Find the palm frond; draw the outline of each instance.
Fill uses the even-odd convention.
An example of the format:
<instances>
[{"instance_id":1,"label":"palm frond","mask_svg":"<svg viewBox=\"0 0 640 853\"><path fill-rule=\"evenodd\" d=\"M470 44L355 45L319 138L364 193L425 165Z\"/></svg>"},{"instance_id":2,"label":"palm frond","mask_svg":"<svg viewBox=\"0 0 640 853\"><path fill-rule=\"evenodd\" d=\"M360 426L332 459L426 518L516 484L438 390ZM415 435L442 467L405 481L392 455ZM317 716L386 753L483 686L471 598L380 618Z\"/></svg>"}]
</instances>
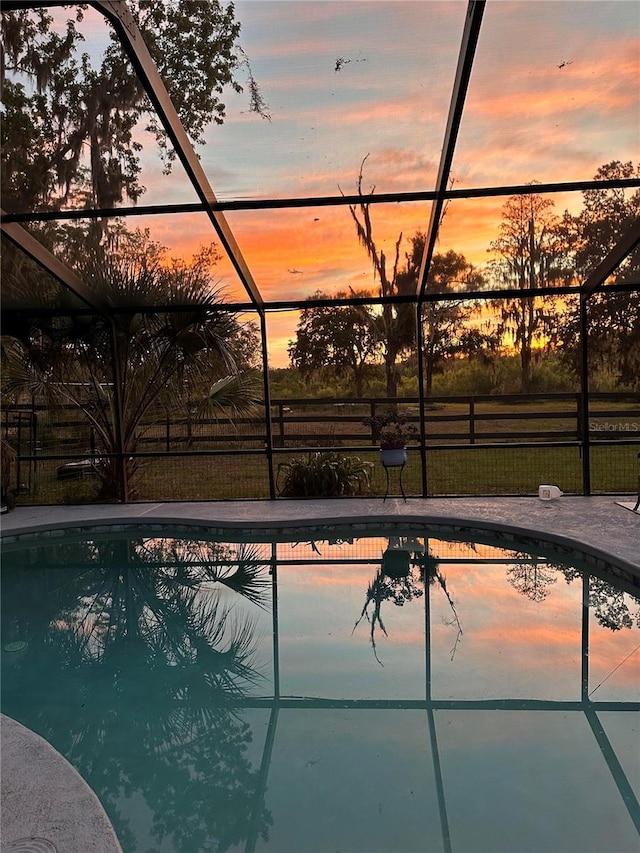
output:
<instances>
[{"instance_id":1,"label":"palm frond","mask_svg":"<svg viewBox=\"0 0 640 853\"><path fill-rule=\"evenodd\" d=\"M244 417L254 413L261 402L260 388L256 375L251 372L239 374L231 374L213 383L198 402L196 406L196 415L203 417L218 417L222 414L229 413L234 417Z\"/></svg>"}]
</instances>

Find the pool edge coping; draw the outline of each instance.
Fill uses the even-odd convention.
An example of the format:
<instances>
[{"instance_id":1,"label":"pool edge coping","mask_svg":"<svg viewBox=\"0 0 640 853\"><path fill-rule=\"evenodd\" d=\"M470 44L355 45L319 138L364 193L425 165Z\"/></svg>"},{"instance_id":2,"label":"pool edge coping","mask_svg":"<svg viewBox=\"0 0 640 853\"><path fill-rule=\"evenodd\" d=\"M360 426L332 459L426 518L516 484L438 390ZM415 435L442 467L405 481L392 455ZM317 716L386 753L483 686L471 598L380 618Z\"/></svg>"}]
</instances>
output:
<instances>
[{"instance_id":1,"label":"pool edge coping","mask_svg":"<svg viewBox=\"0 0 640 853\"><path fill-rule=\"evenodd\" d=\"M617 565L640 580L640 555L637 563L578 537L574 533L544 529L534 524L526 525L505 519L495 520L464 514L452 514L396 512L390 517L381 506L379 512L362 515L322 515L316 512L313 517L293 519L282 517L257 520L215 517L206 518L173 514L159 515L116 515L100 519L42 521L28 524L10 531L0 530L0 544L27 541L54 531L64 530L80 533L108 529L120 531L127 527L147 529L158 532L155 528L168 527L180 533L196 530L205 530L212 534L221 535L227 530L243 534L252 539L259 537L290 537L294 532L319 531L321 527L335 528L356 527L359 534L368 535L382 524L395 529L403 525L410 526L418 525L429 526L437 532L488 532L500 540L499 534L509 534L504 540L504 547L514 543L511 537L522 540L518 544L551 544L567 554L573 551L606 566Z\"/></svg>"},{"instance_id":2,"label":"pool edge coping","mask_svg":"<svg viewBox=\"0 0 640 853\"><path fill-rule=\"evenodd\" d=\"M54 844L57 849L71 853L123 853L118 837L103 805L94 790L74 766L47 739L3 712L0 716L0 727L2 742L2 846L27 838L41 838Z\"/></svg>"}]
</instances>

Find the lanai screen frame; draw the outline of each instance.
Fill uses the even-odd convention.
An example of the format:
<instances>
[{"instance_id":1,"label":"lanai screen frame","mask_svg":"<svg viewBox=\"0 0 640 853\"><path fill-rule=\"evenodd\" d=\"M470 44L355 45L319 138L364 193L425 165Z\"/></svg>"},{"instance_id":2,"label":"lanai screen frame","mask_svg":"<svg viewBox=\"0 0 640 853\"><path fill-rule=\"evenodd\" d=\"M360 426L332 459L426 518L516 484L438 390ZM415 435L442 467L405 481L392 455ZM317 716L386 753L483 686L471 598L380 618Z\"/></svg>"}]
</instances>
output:
<instances>
[{"instance_id":1,"label":"lanai screen frame","mask_svg":"<svg viewBox=\"0 0 640 853\"><path fill-rule=\"evenodd\" d=\"M219 201L200 163L136 23L124 0L93 0L88 4L110 21L147 94L200 201L196 203L18 213L1 213L1 233L95 312L112 318L119 309L98 303L85 283L22 227L22 223L205 212L247 294L248 302L221 303L219 311L254 311L259 320L264 398L266 447L270 499L276 498L266 318L270 312L328 305L350 305L415 304L416 313L416 345L420 423L420 448L423 497L428 495L424 375L422 307L426 302L499 299L524 295L516 288L442 295L426 290L444 204L453 199L490 198L640 186L640 179L596 180L453 189L450 184L451 168L487 0L469 0L459 52L435 189L428 191L371 194L365 197L367 205L423 201L432 203L416 295L409 296L265 301L225 216L225 211L285 209L357 205L363 202L363 195L350 195ZM526 298L547 295L578 294L580 307L580 357L581 418L583 425L589 421L589 365L587 312L589 299L601 290L608 277L640 243L640 223L638 219L579 287L561 286L527 289ZM590 443L589 430L583 429L580 444L584 495L591 494ZM4 0L5 11L76 5L62 0ZM632 281L607 285L606 292L637 292L640 282ZM128 499L124 469L125 455L121 445L118 464L122 473L122 500ZM116 384L115 402L116 416L120 409ZM122 434L121 418L115 430ZM182 310L177 305L169 310Z\"/></svg>"}]
</instances>

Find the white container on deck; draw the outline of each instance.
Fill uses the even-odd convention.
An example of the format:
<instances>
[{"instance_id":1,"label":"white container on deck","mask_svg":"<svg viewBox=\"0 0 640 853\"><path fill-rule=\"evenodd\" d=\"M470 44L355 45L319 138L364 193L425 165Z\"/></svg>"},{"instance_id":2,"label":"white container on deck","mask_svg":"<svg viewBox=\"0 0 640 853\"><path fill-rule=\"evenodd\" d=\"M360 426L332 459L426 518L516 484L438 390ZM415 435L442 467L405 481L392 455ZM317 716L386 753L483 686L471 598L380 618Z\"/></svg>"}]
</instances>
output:
<instances>
[{"instance_id":1,"label":"white container on deck","mask_svg":"<svg viewBox=\"0 0 640 853\"><path fill-rule=\"evenodd\" d=\"M557 486L553 485L539 485L539 498L542 500L551 500L559 497L563 495L563 493Z\"/></svg>"}]
</instances>

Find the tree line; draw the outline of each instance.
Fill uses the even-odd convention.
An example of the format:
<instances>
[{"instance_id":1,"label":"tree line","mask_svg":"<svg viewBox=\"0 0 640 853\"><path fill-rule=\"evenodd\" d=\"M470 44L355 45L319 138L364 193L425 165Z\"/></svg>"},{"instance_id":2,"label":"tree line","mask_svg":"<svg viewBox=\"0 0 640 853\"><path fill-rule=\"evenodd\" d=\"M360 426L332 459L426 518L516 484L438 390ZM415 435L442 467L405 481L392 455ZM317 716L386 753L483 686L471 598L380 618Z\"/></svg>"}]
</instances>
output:
<instances>
[{"instance_id":1,"label":"tree line","mask_svg":"<svg viewBox=\"0 0 640 853\"><path fill-rule=\"evenodd\" d=\"M580 322L578 300L555 295L533 296L531 292L581 284L640 215L640 191L630 192L623 189L589 189L582 192L582 209L578 215L556 213L553 200L535 193L509 197L503 206L498 235L487 247L492 259L481 268L474 267L462 254L452 250L434 254L425 292L445 298L424 302L421 315L425 391L431 394L434 376L460 356L479 358L488 364L509 350L517 354L520 365L520 392L532 391L534 356L544 351L558 354L568 374L578 374L580 351ZM288 348L290 363L308 382L320 375L349 376L357 396L362 396L365 381L381 363L384 367L387 397L397 397L402 363L416 353L416 316L413 304L371 306L357 304L303 308L294 338ZM640 294L612 290L589 299L589 351L593 370L606 365L623 386L640 389ZM362 166L356 183L361 202L349 207L358 238L372 263L380 297L416 296L426 237L420 230L409 238L409 246L401 260L402 233L398 237L391 260L375 240L370 200L362 191ZM594 180L612 180L640 176L640 167L630 162L613 161L598 168ZM640 281L640 255L632 253L615 271L611 283ZM491 299L465 298L466 291L518 290L518 295ZM369 292L357 291L334 293L336 299L372 297ZM318 292L309 298L318 301L330 298L330 294Z\"/></svg>"}]
</instances>

